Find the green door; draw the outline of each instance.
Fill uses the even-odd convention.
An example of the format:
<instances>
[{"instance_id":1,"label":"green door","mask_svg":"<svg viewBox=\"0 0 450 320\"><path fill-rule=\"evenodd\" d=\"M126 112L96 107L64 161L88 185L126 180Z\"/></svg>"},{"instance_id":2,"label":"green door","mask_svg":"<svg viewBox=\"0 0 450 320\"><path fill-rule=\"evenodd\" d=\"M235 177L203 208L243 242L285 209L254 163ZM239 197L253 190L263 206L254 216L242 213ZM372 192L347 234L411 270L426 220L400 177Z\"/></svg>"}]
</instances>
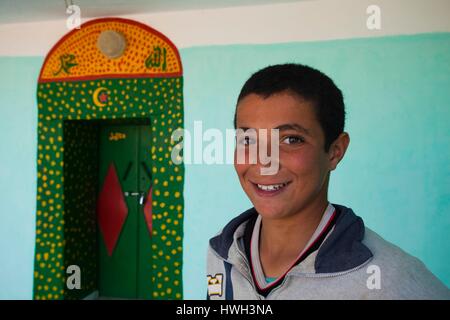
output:
<instances>
[{"instance_id":1,"label":"green door","mask_svg":"<svg viewBox=\"0 0 450 320\"><path fill-rule=\"evenodd\" d=\"M146 201L151 201L151 196L150 137L151 131L148 125L110 125L100 127L100 162L99 166L100 190L98 203L99 285L99 296L103 297L137 299L150 299L152 295L151 230L151 202L146 205Z\"/></svg>"}]
</instances>

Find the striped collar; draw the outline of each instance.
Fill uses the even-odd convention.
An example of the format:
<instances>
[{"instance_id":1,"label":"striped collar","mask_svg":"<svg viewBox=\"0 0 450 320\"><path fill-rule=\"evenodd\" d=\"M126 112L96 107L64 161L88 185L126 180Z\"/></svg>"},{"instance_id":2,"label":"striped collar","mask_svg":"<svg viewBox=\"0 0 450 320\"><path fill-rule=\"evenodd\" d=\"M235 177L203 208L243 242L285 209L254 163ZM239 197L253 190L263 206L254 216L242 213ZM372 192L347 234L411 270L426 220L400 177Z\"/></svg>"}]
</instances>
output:
<instances>
[{"instance_id":1,"label":"striped collar","mask_svg":"<svg viewBox=\"0 0 450 320\"><path fill-rule=\"evenodd\" d=\"M258 215L254 225L249 247L250 254L248 255L252 269L252 273L255 283L260 290L265 290L274 285L281 282L285 275L295 266L305 259L311 252L311 248L321 244L323 240L331 230L334 224L336 213L334 206L332 204L328 204L327 208L322 215L322 218L311 237L303 249L292 263L290 267L281 275L269 283L267 283L266 278L261 263L259 251L260 235L262 220L261 215Z\"/></svg>"},{"instance_id":2,"label":"striped collar","mask_svg":"<svg viewBox=\"0 0 450 320\"><path fill-rule=\"evenodd\" d=\"M321 245L314 260L314 269L315 273L330 273L346 271L362 264L374 255L362 242L365 231L365 227L362 219L355 214L351 208L332 203L338 214L333 231ZM233 219L228 223L218 235L210 239L210 247L222 259L231 263L240 259L237 253L238 242L245 236L244 227L253 221L256 221L258 214L255 208L251 208ZM234 234L239 233L240 235Z\"/></svg>"}]
</instances>

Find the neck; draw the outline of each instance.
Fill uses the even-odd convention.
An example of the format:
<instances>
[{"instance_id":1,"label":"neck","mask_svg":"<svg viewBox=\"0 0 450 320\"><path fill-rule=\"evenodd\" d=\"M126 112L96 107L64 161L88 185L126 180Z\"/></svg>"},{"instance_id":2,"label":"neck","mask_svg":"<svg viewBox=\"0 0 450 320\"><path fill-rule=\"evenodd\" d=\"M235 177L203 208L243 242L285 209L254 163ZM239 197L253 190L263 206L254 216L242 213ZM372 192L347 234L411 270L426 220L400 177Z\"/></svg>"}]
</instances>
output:
<instances>
[{"instance_id":1,"label":"neck","mask_svg":"<svg viewBox=\"0 0 450 320\"><path fill-rule=\"evenodd\" d=\"M304 209L300 212L291 216L280 219L268 219L262 218L261 237L261 244L267 243L269 247L276 248L276 247L283 248L295 245L299 243L299 241L290 241L293 240L297 240L306 239L305 245L312 235L320 222L325 211L328 205L328 201L326 199L314 204ZM269 242L265 240L270 239Z\"/></svg>"},{"instance_id":2,"label":"neck","mask_svg":"<svg viewBox=\"0 0 450 320\"><path fill-rule=\"evenodd\" d=\"M271 261L278 261L282 264L288 264L292 263L304 248L319 224L328 205L327 196L320 198L313 202L296 214L280 219L268 219L262 218L262 224L260 238L260 253L262 260ZM268 276L278 276L277 271L265 273Z\"/></svg>"}]
</instances>

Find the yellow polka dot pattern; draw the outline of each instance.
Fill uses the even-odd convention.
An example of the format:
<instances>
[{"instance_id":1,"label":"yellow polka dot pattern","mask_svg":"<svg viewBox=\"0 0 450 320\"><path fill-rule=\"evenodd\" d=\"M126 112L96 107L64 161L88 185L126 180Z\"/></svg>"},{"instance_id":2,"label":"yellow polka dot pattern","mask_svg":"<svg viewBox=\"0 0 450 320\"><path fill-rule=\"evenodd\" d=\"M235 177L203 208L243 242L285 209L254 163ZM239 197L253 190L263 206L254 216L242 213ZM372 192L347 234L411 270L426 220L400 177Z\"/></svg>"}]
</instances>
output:
<instances>
[{"instance_id":1,"label":"yellow polka dot pattern","mask_svg":"<svg viewBox=\"0 0 450 320\"><path fill-rule=\"evenodd\" d=\"M149 150L152 159L153 193L153 204L152 260L150 261L152 273L152 298L157 299L182 299L182 263L183 211L184 207L183 194L184 165L174 165L171 160L171 151L175 144L170 138L173 131L184 126L183 119L183 78L179 76L158 78L108 78L78 81L41 81L38 86L38 173L37 196L36 245L34 276L34 298L39 300L52 299L71 299L80 298L96 289L96 245L92 241L95 230L95 215L89 220L78 218L66 210L73 208L74 199L69 199L71 191L64 181L77 177L67 177L65 161L70 157L78 157L79 161L87 161L78 153L71 154L65 148L64 120L81 120L85 121L121 119L128 120L142 118L150 119L152 138ZM82 272L82 291L76 293L66 287L67 276L66 271L69 264L79 264ZM93 97L100 87L107 96L104 106L98 106ZM93 203L79 204L76 210L86 211L93 206ZM79 135L88 135L93 133L79 131ZM135 30L133 25L123 31ZM149 41L145 46L153 44ZM53 59L54 53L48 60Z\"/></svg>"},{"instance_id":2,"label":"yellow polka dot pattern","mask_svg":"<svg viewBox=\"0 0 450 320\"><path fill-rule=\"evenodd\" d=\"M114 18L115 19L98 19L96 23L89 22L82 25L80 29L74 29L65 37L63 42L59 44L52 50L43 67L40 80L52 80L76 77L99 76L104 74L117 75L157 75L165 75L180 76L182 71L181 62L176 49L164 36L144 25L130 20ZM99 34L105 30L113 30L123 34L126 38L127 46L122 56L115 59L109 59L98 49L96 44ZM155 47L159 47L165 54L165 65L148 67L145 62ZM61 71L61 57L66 54L75 56L71 63L77 63L66 72Z\"/></svg>"}]
</instances>

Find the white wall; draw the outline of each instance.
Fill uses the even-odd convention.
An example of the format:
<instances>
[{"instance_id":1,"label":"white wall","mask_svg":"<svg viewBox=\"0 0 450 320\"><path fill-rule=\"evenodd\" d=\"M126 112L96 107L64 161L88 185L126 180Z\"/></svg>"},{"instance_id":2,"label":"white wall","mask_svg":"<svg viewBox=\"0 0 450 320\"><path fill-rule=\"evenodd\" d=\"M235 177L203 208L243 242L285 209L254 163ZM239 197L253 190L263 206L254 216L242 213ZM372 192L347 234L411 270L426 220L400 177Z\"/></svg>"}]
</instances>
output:
<instances>
[{"instance_id":1,"label":"white wall","mask_svg":"<svg viewBox=\"0 0 450 320\"><path fill-rule=\"evenodd\" d=\"M135 15L123 16L148 24L167 36L180 48L196 46L247 43L269 43L323 40L435 32L450 32L450 1L446 0L318 0L283 4L240 7L220 9L197 10ZM68 31L65 20L34 23L10 24L0 25L0 56L44 56L55 43ZM381 8L381 30L370 30L366 27L367 7L373 3Z\"/></svg>"}]
</instances>

